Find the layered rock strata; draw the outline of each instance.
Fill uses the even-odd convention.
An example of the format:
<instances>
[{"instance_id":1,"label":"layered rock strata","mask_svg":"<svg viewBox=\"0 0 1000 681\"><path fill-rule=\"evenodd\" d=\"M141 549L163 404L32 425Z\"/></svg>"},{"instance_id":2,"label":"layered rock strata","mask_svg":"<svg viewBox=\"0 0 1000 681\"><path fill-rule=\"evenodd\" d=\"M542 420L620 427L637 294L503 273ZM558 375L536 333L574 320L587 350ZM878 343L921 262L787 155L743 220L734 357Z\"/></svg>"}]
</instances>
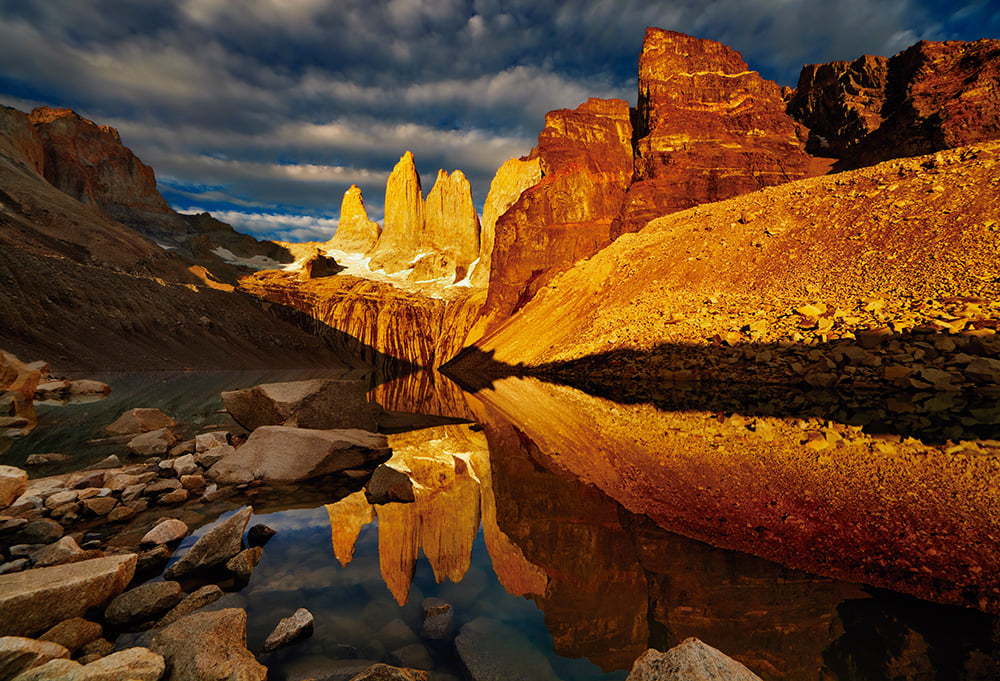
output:
<instances>
[{"instance_id":1,"label":"layered rock strata","mask_svg":"<svg viewBox=\"0 0 1000 681\"><path fill-rule=\"evenodd\" d=\"M703 203L712 202L810 175L810 160L804 151L795 122L786 114L779 86L751 71L739 53L722 44L656 28L647 29L639 61L639 76L634 173L622 215L616 222L613 236L638 230L651 219Z\"/></svg>"},{"instance_id":2,"label":"layered rock strata","mask_svg":"<svg viewBox=\"0 0 1000 681\"><path fill-rule=\"evenodd\" d=\"M803 69L796 92L789 102L789 112L810 129L811 146L817 152L840 158L844 167L870 165L893 158L919 155L998 138L1000 132L1000 40L983 39L971 42L952 41L940 42L921 41L887 60L877 57L863 57L849 64L842 62L807 66Z\"/></svg>"},{"instance_id":3,"label":"layered rock strata","mask_svg":"<svg viewBox=\"0 0 1000 681\"><path fill-rule=\"evenodd\" d=\"M361 189L354 184L344 194L342 201L339 220L336 233L324 246L330 249L334 249L352 253L365 253L371 249L379 239L382 230L379 224L369 219L363 200Z\"/></svg>"}]
</instances>

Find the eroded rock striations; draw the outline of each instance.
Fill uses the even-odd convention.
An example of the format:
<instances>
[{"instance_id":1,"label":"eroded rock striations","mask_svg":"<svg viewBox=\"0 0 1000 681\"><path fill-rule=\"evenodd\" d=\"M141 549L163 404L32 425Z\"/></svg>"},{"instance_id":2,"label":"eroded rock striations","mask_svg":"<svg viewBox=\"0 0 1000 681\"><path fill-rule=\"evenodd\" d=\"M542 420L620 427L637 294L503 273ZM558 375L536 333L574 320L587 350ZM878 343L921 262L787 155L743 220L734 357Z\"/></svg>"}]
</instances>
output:
<instances>
[{"instance_id":1,"label":"eroded rock striations","mask_svg":"<svg viewBox=\"0 0 1000 681\"><path fill-rule=\"evenodd\" d=\"M634 178L613 235L637 231L651 219L703 203L717 201L764 187L802 178L810 174L810 160L804 150L795 122L786 114L779 86L750 70L740 54L723 44L656 28L647 29L639 62L639 73Z\"/></svg>"},{"instance_id":2,"label":"eroded rock striations","mask_svg":"<svg viewBox=\"0 0 1000 681\"><path fill-rule=\"evenodd\" d=\"M953 41L938 42L921 41L889 59L865 56L849 64L845 62L806 66L801 73L797 89L789 102L789 112L810 129L810 151L840 158L844 167L860 167L903 156L913 156L994 139L1000 137L1000 40L983 39L971 42Z\"/></svg>"},{"instance_id":3,"label":"eroded rock striations","mask_svg":"<svg viewBox=\"0 0 1000 681\"><path fill-rule=\"evenodd\" d=\"M386 184L384 229L371 254L370 266L373 270L381 269L390 274L409 269L419 252L419 246L424 225L424 204L420 179L415 166L412 153L407 151L393 169Z\"/></svg>"}]
</instances>

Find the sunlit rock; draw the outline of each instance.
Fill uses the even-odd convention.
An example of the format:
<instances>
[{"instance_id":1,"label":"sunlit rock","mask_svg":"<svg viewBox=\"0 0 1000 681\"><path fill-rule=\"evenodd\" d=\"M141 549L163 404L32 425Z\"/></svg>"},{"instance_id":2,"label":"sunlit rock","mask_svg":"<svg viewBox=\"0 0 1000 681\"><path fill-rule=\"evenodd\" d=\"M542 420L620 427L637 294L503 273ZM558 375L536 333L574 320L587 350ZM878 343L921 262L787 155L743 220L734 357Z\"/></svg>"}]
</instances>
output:
<instances>
[{"instance_id":1,"label":"sunlit rock","mask_svg":"<svg viewBox=\"0 0 1000 681\"><path fill-rule=\"evenodd\" d=\"M425 208L420 179L415 167L412 153L407 151L393 169L387 182L385 200L385 216L383 230L371 254L370 266L373 270L381 269L391 274L409 268L420 253L419 248L425 221Z\"/></svg>"},{"instance_id":2,"label":"sunlit rock","mask_svg":"<svg viewBox=\"0 0 1000 681\"><path fill-rule=\"evenodd\" d=\"M450 174L440 169L434 185L428 194L425 206L425 224L420 244L420 251L443 256L440 266L412 278L423 279L446 277L451 281L460 281L466 277L470 265L480 256L480 220L472 200L470 183L461 171L457 170Z\"/></svg>"},{"instance_id":3,"label":"sunlit rock","mask_svg":"<svg viewBox=\"0 0 1000 681\"><path fill-rule=\"evenodd\" d=\"M340 215L335 235L323 246L328 249L334 249L346 252L363 254L370 250L378 240L382 230L379 224L369 219L363 200L361 189L356 185L351 185L344 195L341 205Z\"/></svg>"}]
</instances>

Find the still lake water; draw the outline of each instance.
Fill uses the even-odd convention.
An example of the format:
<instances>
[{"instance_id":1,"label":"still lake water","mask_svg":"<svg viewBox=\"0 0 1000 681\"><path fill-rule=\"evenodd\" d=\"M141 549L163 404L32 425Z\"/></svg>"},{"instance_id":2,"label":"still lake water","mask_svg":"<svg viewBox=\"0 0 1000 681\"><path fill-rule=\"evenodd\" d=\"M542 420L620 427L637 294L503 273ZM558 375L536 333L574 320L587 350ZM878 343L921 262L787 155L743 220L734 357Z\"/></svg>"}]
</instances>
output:
<instances>
[{"instance_id":1,"label":"still lake water","mask_svg":"<svg viewBox=\"0 0 1000 681\"><path fill-rule=\"evenodd\" d=\"M596 448L623 470L630 455L613 426L639 414L647 430L670 430L673 412L607 402L567 388L554 389L528 382L502 384L468 396L439 376L413 376L376 387L371 395L388 408L466 418L468 422L391 434L396 464L418 482L416 503L369 506L355 484L262 491L250 501L257 509L254 519L277 530L247 586L228 594L213 607L244 607L248 613L248 646L256 651L278 620L305 606L317 619L313 638L262 658L273 679L294 681L362 668L368 660L432 666L441 679L463 676L451 642L420 639L424 599L437 598L452 605L453 631L487 653L504 678L583 680L624 679L632 661L648 647L665 648L693 635L747 664L766 680L1000 679L1000 622L994 615L797 570L738 551L715 547L664 529L604 493L617 488L595 472L578 470L574 455L597 462ZM131 406L159 407L182 422L184 434L236 427L221 409L218 392L260 383L318 377L326 374L264 372L106 375L113 394L98 403L36 406L38 426L26 437L13 441L0 462L16 464L32 453L60 451L75 457L66 467L81 467L124 449L120 442L93 443L103 427ZM950 418L989 435L997 428L991 407L976 403L980 421L952 414ZM648 434L635 427L628 434L641 449ZM183 542L178 554L214 524L214 519ZM701 536L697 526L679 522L670 528ZM712 424L726 419L698 404ZM834 561L829 574L844 572ZM586 441L564 440L568 433Z\"/></svg>"}]
</instances>

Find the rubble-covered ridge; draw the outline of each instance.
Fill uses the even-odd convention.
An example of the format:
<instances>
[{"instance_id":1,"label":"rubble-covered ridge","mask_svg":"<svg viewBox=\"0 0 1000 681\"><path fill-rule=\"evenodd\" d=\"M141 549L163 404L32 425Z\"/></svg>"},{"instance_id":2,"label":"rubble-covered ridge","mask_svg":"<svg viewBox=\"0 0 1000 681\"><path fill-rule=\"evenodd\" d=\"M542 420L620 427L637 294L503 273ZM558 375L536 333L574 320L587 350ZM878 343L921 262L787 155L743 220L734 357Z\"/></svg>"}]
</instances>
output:
<instances>
[{"instance_id":1,"label":"rubble-covered ridge","mask_svg":"<svg viewBox=\"0 0 1000 681\"><path fill-rule=\"evenodd\" d=\"M996 333L1000 315L996 301L1000 292L1000 229L995 210L995 196L1000 183L1000 143L992 142L825 177L809 179L658 219L636 235L629 235L557 279L503 328L477 345L501 362L543 368L570 361L592 364L577 370L628 374L607 361L609 353L630 350L642 373L686 380L710 379L815 383L824 387L877 383L916 388L995 384L994 363L1000 359Z\"/></svg>"}]
</instances>

